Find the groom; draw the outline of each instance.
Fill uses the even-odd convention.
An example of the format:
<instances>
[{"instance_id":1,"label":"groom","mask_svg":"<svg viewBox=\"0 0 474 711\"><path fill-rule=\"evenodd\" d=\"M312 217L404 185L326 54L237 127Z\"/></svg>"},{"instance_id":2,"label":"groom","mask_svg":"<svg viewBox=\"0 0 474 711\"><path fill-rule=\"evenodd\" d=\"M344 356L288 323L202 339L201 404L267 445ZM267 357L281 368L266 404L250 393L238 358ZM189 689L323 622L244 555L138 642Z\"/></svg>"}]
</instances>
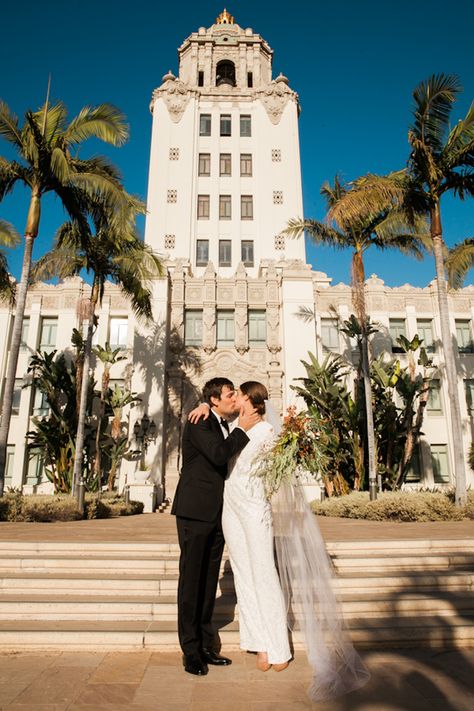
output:
<instances>
[{"instance_id":1,"label":"groom","mask_svg":"<svg viewBox=\"0 0 474 711\"><path fill-rule=\"evenodd\" d=\"M249 439L245 432L257 423L259 415L255 412L245 415L241 413L238 426L229 433L229 422L237 413L234 384L226 378L214 378L205 384L203 390L203 400L208 403L212 414L206 419L193 424L189 421L185 425L182 441L183 465L171 512L176 516L179 543L181 552L179 567L178 600L178 631L180 644L184 655L184 667L186 672L197 675L208 674L208 664L221 666L230 664L231 660L221 656L216 648L212 617L224 543L221 522L224 484L229 460L244 448Z\"/></svg>"}]
</instances>

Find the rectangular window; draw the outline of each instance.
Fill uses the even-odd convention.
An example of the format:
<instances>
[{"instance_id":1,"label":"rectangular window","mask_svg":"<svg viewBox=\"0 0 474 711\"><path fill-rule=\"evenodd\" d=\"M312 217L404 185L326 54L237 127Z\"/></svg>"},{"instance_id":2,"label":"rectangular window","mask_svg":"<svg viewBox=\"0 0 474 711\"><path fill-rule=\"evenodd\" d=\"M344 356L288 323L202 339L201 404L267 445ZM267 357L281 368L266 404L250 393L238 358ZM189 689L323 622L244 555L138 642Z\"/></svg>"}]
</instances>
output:
<instances>
[{"instance_id":1,"label":"rectangular window","mask_svg":"<svg viewBox=\"0 0 474 711\"><path fill-rule=\"evenodd\" d=\"M321 341L323 346L323 350L326 351L339 352L340 347L339 344L339 333L335 319L325 318L321 318Z\"/></svg>"},{"instance_id":2,"label":"rectangular window","mask_svg":"<svg viewBox=\"0 0 474 711\"><path fill-rule=\"evenodd\" d=\"M252 267L254 266L254 244L253 240L243 240L241 243L241 260L245 266Z\"/></svg>"},{"instance_id":3,"label":"rectangular window","mask_svg":"<svg viewBox=\"0 0 474 711\"><path fill-rule=\"evenodd\" d=\"M200 70L198 72L198 85L199 87L203 87L204 85L204 71Z\"/></svg>"},{"instance_id":4,"label":"rectangular window","mask_svg":"<svg viewBox=\"0 0 474 711\"><path fill-rule=\"evenodd\" d=\"M241 220L253 220L253 196L249 195L241 195Z\"/></svg>"},{"instance_id":5,"label":"rectangular window","mask_svg":"<svg viewBox=\"0 0 474 711\"><path fill-rule=\"evenodd\" d=\"M253 74L252 72L248 72L247 75L247 82L248 88L253 88Z\"/></svg>"},{"instance_id":6,"label":"rectangular window","mask_svg":"<svg viewBox=\"0 0 474 711\"><path fill-rule=\"evenodd\" d=\"M249 310L248 317L248 324L249 334L248 332L249 345L255 347L264 347L266 343L266 312L262 310Z\"/></svg>"},{"instance_id":7,"label":"rectangular window","mask_svg":"<svg viewBox=\"0 0 474 711\"><path fill-rule=\"evenodd\" d=\"M206 266L209 261L209 240L205 239L198 239L196 242L196 266Z\"/></svg>"},{"instance_id":8,"label":"rectangular window","mask_svg":"<svg viewBox=\"0 0 474 711\"><path fill-rule=\"evenodd\" d=\"M232 346L234 343L234 311L217 311L217 346Z\"/></svg>"},{"instance_id":9,"label":"rectangular window","mask_svg":"<svg viewBox=\"0 0 474 711\"><path fill-rule=\"evenodd\" d=\"M20 350L23 351L27 349L28 339L29 335L30 317L24 317L22 325L22 333L21 337Z\"/></svg>"},{"instance_id":10,"label":"rectangular window","mask_svg":"<svg viewBox=\"0 0 474 711\"><path fill-rule=\"evenodd\" d=\"M472 338L471 329L471 324L469 320L455 320L456 332L456 339L459 353L474 353L474 343Z\"/></svg>"},{"instance_id":11,"label":"rectangular window","mask_svg":"<svg viewBox=\"0 0 474 711\"><path fill-rule=\"evenodd\" d=\"M389 332L392 343L392 352L397 353L404 352L402 347L397 343L397 338L401 335L406 336L406 319L389 319Z\"/></svg>"},{"instance_id":12,"label":"rectangular window","mask_svg":"<svg viewBox=\"0 0 474 711\"><path fill-rule=\"evenodd\" d=\"M219 266L226 267L224 266L231 267L231 240L219 240Z\"/></svg>"},{"instance_id":13,"label":"rectangular window","mask_svg":"<svg viewBox=\"0 0 474 711\"><path fill-rule=\"evenodd\" d=\"M211 114L200 114L200 136L211 136Z\"/></svg>"},{"instance_id":14,"label":"rectangular window","mask_svg":"<svg viewBox=\"0 0 474 711\"><path fill-rule=\"evenodd\" d=\"M231 195L219 195L219 220L227 220L231 219Z\"/></svg>"},{"instance_id":15,"label":"rectangular window","mask_svg":"<svg viewBox=\"0 0 474 711\"><path fill-rule=\"evenodd\" d=\"M242 177L248 177L252 176L252 154L240 154L240 173Z\"/></svg>"},{"instance_id":16,"label":"rectangular window","mask_svg":"<svg viewBox=\"0 0 474 711\"><path fill-rule=\"evenodd\" d=\"M203 314L202 310L185 310L185 346L202 346L202 326Z\"/></svg>"},{"instance_id":17,"label":"rectangular window","mask_svg":"<svg viewBox=\"0 0 474 711\"><path fill-rule=\"evenodd\" d=\"M112 349L121 348L127 348L128 336L128 317L111 317L109 324L109 342Z\"/></svg>"},{"instance_id":18,"label":"rectangular window","mask_svg":"<svg viewBox=\"0 0 474 711\"><path fill-rule=\"evenodd\" d=\"M448 452L448 448L446 444L431 444L431 449L433 473L435 483L450 483L450 470Z\"/></svg>"},{"instance_id":19,"label":"rectangular window","mask_svg":"<svg viewBox=\"0 0 474 711\"><path fill-rule=\"evenodd\" d=\"M251 115L240 115L240 137L251 137Z\"/></svg>"},{"instance_id":20,"label":"rectangular window","mask_svg":"<svg viewBox=\"0 0 474 711\"><path fill-rule=\"evenodd\" d=\"M12 403L12 409L11 413L13 417L19 415L23 381L20 379L15 379Z\"/></svg>"},{"instance_id":21,"label":"rectangular window","mask_svg":"<svg viewBox=\"0 0 474 711\"><path fill-rule=\"evenodd\" d=\"M43 352L51 353L55 349L57 337L57 318L43 318L41 322L41 332L39 350Z\"/></svg>"},{"instance_id":22,"label":"rectangular window","mask_svg":"<svg viewBox=\"0 0 474 711\"><path fill-rule=\"evenodd\" d=\"M210 195L198 195L197 212L197 219L209 219L210 211Z\"/></svg>"},{"instance_id":23,"label":"rectangular window","mask_svg":"<svg viewBox=\"0 0 474 711\"><path fill-rule=\"evenodd\" d=\"M433 324L432 319L421 319L417 321L417 332L419 336L423 341L422 345L428 353L433 353L435 350L434 338L433 333Z\"/></svg>"},{"instance_id":24,"label":"rectangular window","mask_svg":"<svg viewBox=\"0 0 474 711\"><path fill-rule=\"evenodd\" d=\"M8 444L6 452L5 475L4 485L5 489L12 485L13 473L14 465L15 445Z\"/></svg>"},{"instance_id":25,"label":"rectangular window","mask_svg":"<svg viewBox=\"0 0 474 711\"><path fill-rule=\"evenodd\" d=\"M220 136L231 136L231 115L225 114L220 116Z\"/></svg>"},{"instance_id":26,"label":"rectangular window","mask_svg":"<svg viewBox=\"0 0 474 711\"><path fill-rule=\"evenodd\" d=\"M36 417L43 417L49 414L50 409L46 394L35 388L34 393L33 405L33 409L32 414Z\"/></svg>"},{"instance_id":27,"label":"rectangular window","mask_svg":"<svg viewBox=\"0 0 474 711\"><path fill-rule=\"evenodd\" d=\"M421 480L421 473L422 469L421 464L421 455L420 446L416 445L414 450L412 456L405 479L405 483L419 483Z\"/></svg>"},{"instance_id":28,"label":"rectangular window","mask_svg":"<svg viewBox=\"0 0 474 711\"><path fill-rule=\"evenodd\" d=\"M474 379L467 379L464 381L465 387L466 401L468 413L471 415L474 414Z\"/></svg>"},{"instance_id":29,"label":"rectangular window","mask_svg":"<svg viewBox=\"0 0 474 711\"><path fill-rule=\"evenodd\" d=\"M210 153L199 153L198 170L198 176L210 176L211 172L211 168Z\"/></svg>"},{"instance_id":30,"label":"rectangular window","mask_svg":"<svg viewBox=\"0 0 474 711\"><path fill-rule=\"evenodd\" d=\"M28 448L28 462L26 479L25 484L34 486L42 482L44 478L44 459L42 451L34 447Z\"/></svg>"},{"instance_id":31,"label":"rectangular window","mask_svg":"<svg viewBox=\"0 0 474 711\"><path fill-rule=\"evenodd\" d=\"M220 176L231 176L231 154L227 153L220 153Z\"/></svg>"},{"instance_id":32,"label":"rectangular window","mask_svg":"<svg viewBox=\"0 0 474 711\"><path fill-rule=\"evenodd\" d=\"M429 395L427 403L427 412L432 415L437 416L441 416L443 413L442 401L441 388L441 383L439 379L434 379L430 380Z\"/></svg>"}]
</instances>

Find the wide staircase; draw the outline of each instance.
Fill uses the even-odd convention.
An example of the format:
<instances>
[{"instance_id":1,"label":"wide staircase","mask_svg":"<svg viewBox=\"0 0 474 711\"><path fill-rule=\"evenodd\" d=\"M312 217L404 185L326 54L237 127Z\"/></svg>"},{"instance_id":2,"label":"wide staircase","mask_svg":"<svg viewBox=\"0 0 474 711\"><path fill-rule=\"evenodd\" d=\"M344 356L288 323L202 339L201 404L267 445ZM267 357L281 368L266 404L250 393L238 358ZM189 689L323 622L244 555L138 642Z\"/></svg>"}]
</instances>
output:
<instances>
[{"instance_id":1,"label":"wide staircase","mask_svg":"<svg viewBox=\"0 0 474 711\"><path fill-rule=\"evenodd\" d=\"M91 650L147 648L157 650L177 649L176 599L179 553L177 543L0 542L0 650L53 649L84 649ZM456 540L349 541L328 543L327 547L337 572L336 583L344 614L354 642L361 647L423 646L437 648L474 646L474 539ZM228 649L238 644L238 618L229 563L224 556L215 615L223 645ZM296 630L293 637L296 648L300 641Z\"/></svg>"}]
</instances>

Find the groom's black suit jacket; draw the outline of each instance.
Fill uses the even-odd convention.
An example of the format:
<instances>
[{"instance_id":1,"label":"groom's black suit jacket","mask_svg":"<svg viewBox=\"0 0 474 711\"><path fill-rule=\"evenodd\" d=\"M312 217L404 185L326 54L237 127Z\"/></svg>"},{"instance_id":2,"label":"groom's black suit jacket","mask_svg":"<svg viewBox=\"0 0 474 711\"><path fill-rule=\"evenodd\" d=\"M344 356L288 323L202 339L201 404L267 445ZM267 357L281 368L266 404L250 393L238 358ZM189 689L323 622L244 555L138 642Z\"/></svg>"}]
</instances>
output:
<instances>
[{"instance_id":1,"label":"groom's black suit jacket","mask_svg":"<svg viewBox=\"0 0 474 711\"><path fill-rule=\"evenodd\" d=\"M247 444L249 438L241 428L235 428L225 439L215 414L211 413L207 420L201 420L195 424L187 422L184 429L182 443L183 464L173 504L171 513L180 517L209 522L217 520L222 507L224 484L227 474L228 461Z\"/></svg>"}]
</instances>

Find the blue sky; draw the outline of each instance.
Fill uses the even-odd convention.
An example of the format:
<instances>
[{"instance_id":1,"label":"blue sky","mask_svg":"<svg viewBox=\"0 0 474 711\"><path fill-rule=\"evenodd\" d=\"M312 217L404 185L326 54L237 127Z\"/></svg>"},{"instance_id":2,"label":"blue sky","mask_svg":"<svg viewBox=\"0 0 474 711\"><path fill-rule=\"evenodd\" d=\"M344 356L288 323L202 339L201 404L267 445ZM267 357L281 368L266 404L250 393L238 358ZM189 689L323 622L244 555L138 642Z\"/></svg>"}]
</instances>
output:
<instances>
[{"instance_id":1,"label":"blue sky","mask_svg":"<svg viewBox=\"0 0 474 711\"><path fill-rule=\"evenodd\" d=\"M333 3L296 0L290 4L229 0L228 10L234 15L237 23L261 34L274 50L274 76L283 71L301 100L300 134L305 216L322 220L325 208L318 191L322 183L339 172L348 181L369 171L384 173L404 166L408 155L407 128L411 119L412 91L416 84L434 72L458 73L465 89L453 111L453 122L464 116L474 96L474 77L472 55L472 28L474 24L473 0L459 0L453 7L442 0L362 0ZM200 26L210 26L223 8L223 3L185 0L175 4L150 1L44 0L43 4L26 0L19 6L10 3L2 8L2 24L0 97L20 116L29 108L37 108L44 100L49 72L52 76L52 99L62 99L73 116L85 104L114 103L128 116L132 136L125 147L116 150L96 143L85 144L82 155L101 152L110 156L122 170L126 187L131 192L146 197L151 126L150 95L168 69L177 73L177 46ZM371 253L366 258L366 274L376 273L390 285L426 285L435 275L431 257L420 263L393 253ZM446 199L443 208L444 233L448 245L474 235L474 203ZM350 254L308 245L308 259L316 269L327 272L336 282L349 280ZM52 197L44 202L41 229L33 254L36 258L49 247L55 230L65 218L60 206ZM13 223L21 233L25 226L27 194L18 189L0 204L0 217ZM21 248L8 256L11 270L18 278L21 265ZM0 141L0 154L9 156L6 142Z\"/></svg>"}]
</instances>

